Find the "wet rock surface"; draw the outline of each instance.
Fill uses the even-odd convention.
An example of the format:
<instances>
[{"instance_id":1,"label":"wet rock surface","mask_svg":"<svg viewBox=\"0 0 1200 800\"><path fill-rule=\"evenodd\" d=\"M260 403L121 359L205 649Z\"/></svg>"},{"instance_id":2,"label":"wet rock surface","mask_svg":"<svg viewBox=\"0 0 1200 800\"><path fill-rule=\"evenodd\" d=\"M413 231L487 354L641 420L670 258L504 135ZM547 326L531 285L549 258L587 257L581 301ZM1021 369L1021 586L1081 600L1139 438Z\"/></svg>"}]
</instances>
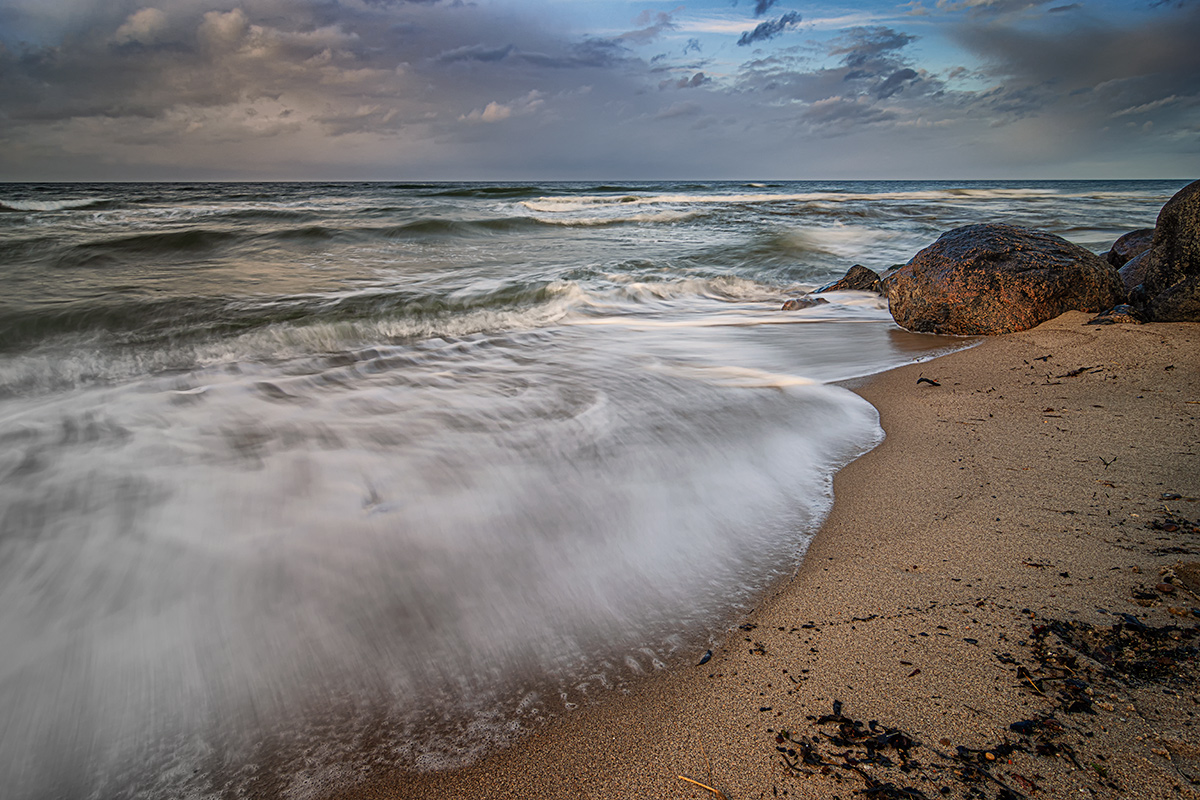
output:
<instances>
[{"instance_id":1,"label":"wet rock surface","mask_svg":"<svg viewBox=\"0 0 1200 800\"><path fill-rule=\"evenodd\" d=\"M1147 312L1155 321L1200 321L1200 181L1196 181L1181 190L1165 205L1159 214L1142 284Z\"/></svg>"},{"instance_id":2,"label":"wet rock surface","mask_svg":"<svg viewBox=\"0 0 1200 800\"><path fill-rule=\"evenodd\" d=\"M818 297L806 297L789 299L782 305L781 310L788 311L800 310L830 303L827 299Z\"/></svg>"},{"instance_id":3,"label":"wet rock surface","mask_svg":"<svg viewBox=\"0 0 1200 800\"><path fill-rule=\"evenodd\" d=\"M891 314L899 325L913 331L960 335L994 335L1030 329L1069 310L1099 312L1124 301L1127 295L1115 268L1093 253L1052 234L1001 224L966 225L946 233L885 281Z\"/></svg>"},{"instance_id":4,"label":"wet rock surface","mask_svg":"<svg viewBox=\"0 0 1200 800\"><path fill-rule=\"evenodd\" d=\"M813 294L818 294L833 291L865 291L879 293L883 293L880 275L869 268L859 265L854 265L847 272L845 276L837 281L817 289Z\"/></svg>"}]
</instances>

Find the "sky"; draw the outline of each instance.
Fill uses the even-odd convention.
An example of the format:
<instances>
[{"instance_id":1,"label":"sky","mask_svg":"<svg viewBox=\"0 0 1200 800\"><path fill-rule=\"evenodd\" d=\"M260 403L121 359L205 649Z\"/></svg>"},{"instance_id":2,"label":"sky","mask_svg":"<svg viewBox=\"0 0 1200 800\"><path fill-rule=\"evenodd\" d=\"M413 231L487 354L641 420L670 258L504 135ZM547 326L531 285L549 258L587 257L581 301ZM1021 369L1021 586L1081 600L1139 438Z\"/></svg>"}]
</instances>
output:
<instances>
[{"instance_id":1,"label":"sky","mask_svg":"<svg viewBox=\"0 0 1200 800\"><path fill-rule=\"evenodd\" d=\"M146 180L517 180L1197 178L1200 174L1200 0L869 0L851 3L830 0L236 0L0 0L0 181Z\"/></svg>"}]
</instances>

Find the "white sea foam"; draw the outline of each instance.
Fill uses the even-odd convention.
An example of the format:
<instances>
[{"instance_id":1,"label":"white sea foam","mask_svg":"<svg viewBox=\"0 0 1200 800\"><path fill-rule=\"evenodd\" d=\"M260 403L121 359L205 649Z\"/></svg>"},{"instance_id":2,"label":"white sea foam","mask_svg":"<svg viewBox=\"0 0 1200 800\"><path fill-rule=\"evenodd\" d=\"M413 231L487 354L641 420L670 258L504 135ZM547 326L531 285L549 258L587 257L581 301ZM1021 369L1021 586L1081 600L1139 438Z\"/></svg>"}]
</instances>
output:
<instances>
[{"instance_id":1,"label":"white sea foam","mask_svg":"<svg viewBox=\"0 0 1200 800\"><path fill-rule=\"evenodd\" d=\"M8 199L0 197L0 209L6 209L14 211L39 212L48 212L81 209L110 201L101 197L51 200Z\"/></svg>"},{"instance_id":2,"label":"white sea foam","mask_svg":"<svg viewBox=\"0 0 1200 800\"><path fill-rule=\"evenodd\" d=\"M235 364L65 395L51 402L7 403L3 421L10 440L0 492L6 550L0 599L0 640L26 643L0 653L0 751L11 757L5 785L62 791L77 797L109 796L134 751L161 781L189 783L191 771L164 766L181 751L231 763L254 758L246 743L261 739L281 753L300 753L328 782L335 764L354 765L369 718L383 712L398 733L386 746L410 766L444 765L482 751L530 723L587 699L582 683L616 684L665 664L680 645L698 649L718 621L791 564L829 501L829 473L878 437L873 410L854 396L791 372L710 361L710 345L630 329L603 335L567 328L556 334L368 349L325 363ZM514 705L539 686L545 698L518 714ZM759 360L782 364L769 348Z\"/></svg>"}]
</instances>

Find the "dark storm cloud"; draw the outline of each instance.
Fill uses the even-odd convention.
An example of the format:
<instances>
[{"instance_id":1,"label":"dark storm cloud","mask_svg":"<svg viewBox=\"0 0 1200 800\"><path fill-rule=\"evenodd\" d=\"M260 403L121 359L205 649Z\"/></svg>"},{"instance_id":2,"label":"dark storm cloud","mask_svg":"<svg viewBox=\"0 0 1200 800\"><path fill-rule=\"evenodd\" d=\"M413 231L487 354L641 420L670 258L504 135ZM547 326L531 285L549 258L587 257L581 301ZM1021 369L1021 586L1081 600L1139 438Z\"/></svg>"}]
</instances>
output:
<instances>
[{"instance_id":1,"label":"dark storm cloud","mask_svg":"<svg viewBox=\"0 0 1200 800\"><path fill-rule=\"evenodd\" d=\"M785 14L775 20L761 23L751 31L744 32L736 43L740 46L747 46L757 42L767 41L776 37L797 26L801 20L801 14L793 11Z\"/></svg>"},{"instance_id":2,"label":"dark storm cloud","mask_svg":"<svg viewBox=\"0 0 1200 800\"><path fill-rule=\"evenodd\" d=\"M1152 108L1158 121L1168 121L1187 108L1193 108L1200 88L1200 54L1200 8L1193 7L1134 26L1093 24L1066 30L1032 30L994 24L966 24L955 29L954 36L964 48L978 55L984 65L980 72L998 86L974 97L999 113L1030 113L1045 111L1099 122L1127 110L1175 95L1187 101ZM997 106L997 96L1008 98Z\"/></svg>"}]
</instances>

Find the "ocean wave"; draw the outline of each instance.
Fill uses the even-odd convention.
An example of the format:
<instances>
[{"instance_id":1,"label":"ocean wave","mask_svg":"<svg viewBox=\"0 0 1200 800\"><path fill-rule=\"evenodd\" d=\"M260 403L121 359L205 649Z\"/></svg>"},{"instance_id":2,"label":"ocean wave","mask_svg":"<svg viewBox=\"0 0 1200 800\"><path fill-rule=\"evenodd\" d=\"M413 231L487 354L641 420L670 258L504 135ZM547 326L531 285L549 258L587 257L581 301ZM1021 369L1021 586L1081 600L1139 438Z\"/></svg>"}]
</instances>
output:
<instances>
[{"instance_id":1,"label":"ocean wave","mask_svg":"<svg viewBox=\"0 0 1200 800\"><path fill-rule=\"evenodd\" d=\"M72 256L82 254L84 263L94 254L112 254L169 255L181 252L188 253L209 250L239 238L237 233L218 229L200 228L188 228L180 230L144 233L100 239L73 245L59 258L59 266L71 266L74 262Z\"/></svg>"},{"instance_id":2,"label":"ocean wave","mask_svg":"<svg viewBox=\"0 0 1200 800\"><path fill-rule=\"evenodd\" d=\"M300 221L312 216L299 211L223 214L221 219L207 218L208 225L101 238L59 247L53 264L58 268L89 267L127 257L172 259L180 257L188 258L240 245L273 242L327 241L337 239L356 241L407 239L444 239L467 238L525 231L559 223L542 221L527 217L463 220L436 218L421 218L397 224L375 226L355 223L353 219L344 224L321 222L297 226L223 227L219 223L228 219L238 221L253 220L263 222ZM17 240L4 246L17 248L14 252L27 253L39 240Z\"/></svg>"},{"instance_id":3,"label":"ocean wave","mask_svg":"<svg viewBox=\"0 0 1200 800\"><path fill-rule=\"evenodd\" d=\"M560 282L534 286L506 286L490 292L464 290L452 296L418 296L404 292L385 293L370 291L322 297L280 298L271 301L219 298L196 298L135 302L22 314L0 314L0 397L20 396L132 380L141 376L224 365L287 361L379 347L493 334L510 336L519 331L534 331L556 323L590 302L578 284Z\"/></svg>"},{"instance_id":4,"label":"ocean wave","mask_svg":"<svg viewBox=\"0 0 1200 800\"><path fill-rule=\"evenodd\" d=\"M359 235L376 235L386 238L434 237L465 237L527 230L538 227L538 221L529 217L507 217L488 219L455 219L430 217L416 219L396 225L373 227L365 226L348 228L348 232Z\"/></svg>"},{"instance_id":5,"label":"ocean wave","mask_svg":"<svg viewBox=\"0 0 1200 800\"><path fill-rule=\"evenodd\" d=\"M784 193L759 192L698 194L629 192L625 193L561 196L542 196L520 203L530 210L545 213L572 213L605 206L620 205L764 205L784 203L820 203L840 205L846 203L910 201L959 201L963 199L1031 200L1040 199L1093 198L1095 192L1075 194L1057 189L1002 187L977 188L973 187L947 187L934 189L861 192L849 190ZM748 184L746 188L760 188L754 184ZM1114 192L1113 198L1123 196Z\"/></svg>"},{"instance_id":6,"label":"ocean wave","mask_svg":"<svg viewBox=\"0 0 1200 800\"><path fill-rule=\"evenodd\" d=\"M702 213L698 211L672 210L650 211L641 213L610 216L600 216L540 219L536 221L542 224L566 227L596 227L646 223L671 223L687 221L700 217Z\"/></svg>"},{"instance_id":7,"label":"ocean wave","mask_svg":"<svg viewBox=\"0 0 1200 800\"><path fill-rule=\"evenodd\" d=\"M463 324L463 319L479 312L511 311L519 315L528 310L583 296L578 284L560 281L532 281L467 286L441 292L380 288L329 293L267 297L220 297L130 298L116 293L100 299L19 310L0 310L0 352L11 352L50 340L68 338L72 345L104 336L103 346L160 345L165 342L200 342L238 336L249 330L285 325L295 328L320 325L366 325L361 336L381 335L389 340L436 335L459 335L489 328L480 317ZM555 315L538 312L530 318L544 320ZM357 341L361 334L346 330Z\"/></svg>"},{"instance_id":8,"label":"ocean wave","mask_svg":"<svg viewBox=\"0 0 1200 800\"><path fill-rule=\"evenodd\" d=\"M607 284L593 289L586 294L589 305L607 304L616 301L636 304L690 298L697 298L730 302L774 302L781 297L781 288L734 275L700 276L675 276L667 277L625 272L610 272L602 274Z\"/></svg>"},{"instance_id":9,"label":"ocean wave","mask_svg":"<svg viewBox=\"0 0 1200 800\"><path fill-rule=\"evenodd\" d=\"M544 191L544 186L534 185L502 185L472 186L449 188L442 184L422 185L421 188L432 189L427 196L454 198L515 198L536 196Z\"/></svg>"},{"instance_id":10,"label":"ocean wave","mask_svg":"<svg viewBox=\"0 0 1200 800\"><path fill-rule=\"evenodd\" d=\"M503 282L492 280L436 291L379 287L351 291L263 297L130 297L114 293L102 299L23 309L0 309L0 353L12 358L0 383L0 394L22 393L33 387L127 379L142 370L185 369L201 364L288 358L376 345L536 329L606 316L625 318L691 308L690 315L758 303L774 309L786 295L802 288L788 279L774 284L730 274L704 275L656 274L655 266L631 262L614 269L577 270L562 278Z\"/></svg>"},{"instance_id":11,"label":"ocean wave","mask_svg":"<svg viewBox=\"0 0 1200 800\"><path fill-rule=\"evenodd\" d=\"M219 218L233 220L255 222L286 222L305 221L315 219L317 215L314 210L287 208L259 207L248 207L246 208L237 208L216 214Z\"/></svg>"},{"instance_id":12,"label":"ocean wave","mask_svg":"<svg viewBox=\"0 0 1200 800\"><path fill-rule=\"evenodd\" d=\"M108 198L81 198L77 199L46 201L9 199L0 200L0 213L7 212L17 212L21 213L111 209L121 207L122 203Z\"/></svg>"}]
</instances>

